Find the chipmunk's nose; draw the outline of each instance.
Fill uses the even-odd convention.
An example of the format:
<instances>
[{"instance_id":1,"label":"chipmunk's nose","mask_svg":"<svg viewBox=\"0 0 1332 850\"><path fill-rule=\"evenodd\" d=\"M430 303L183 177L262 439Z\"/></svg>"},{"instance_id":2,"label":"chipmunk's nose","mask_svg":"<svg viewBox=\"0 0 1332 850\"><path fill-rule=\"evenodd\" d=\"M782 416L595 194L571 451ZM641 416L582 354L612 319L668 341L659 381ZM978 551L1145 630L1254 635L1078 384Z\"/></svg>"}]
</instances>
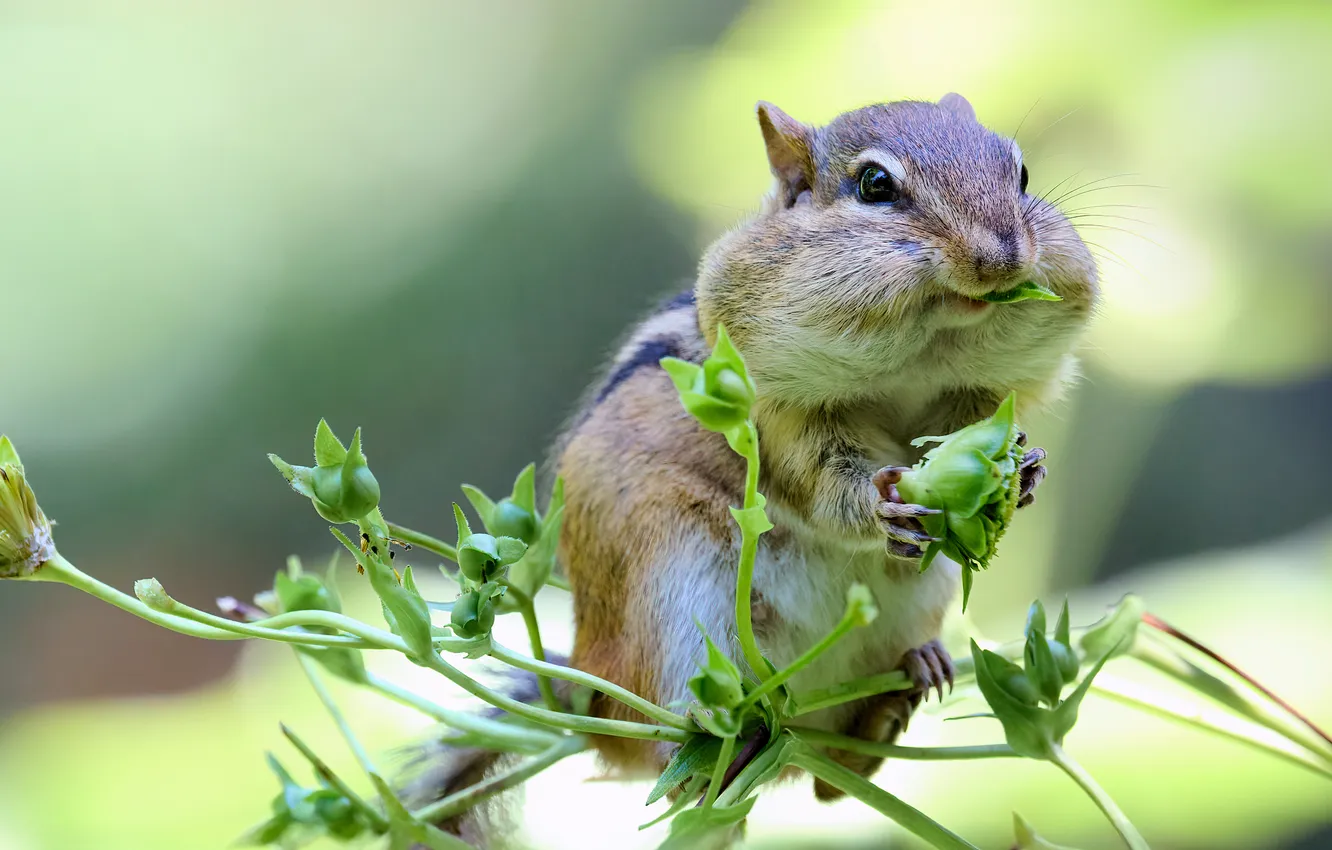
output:
<instances>
[{"instance_id":1,"label":"chipmunk's nose","mask_svg":"<svg viewBox=\"0 0 1332 850\"><path fill-rule=\"evenodd\" d=\"M972 252L975 281L984 292L1003 291L1020 282L1028 274L1029 252L1021 235L1014 227L993 230L984 230L977 234Z\"/></svg>"}]
</instances>

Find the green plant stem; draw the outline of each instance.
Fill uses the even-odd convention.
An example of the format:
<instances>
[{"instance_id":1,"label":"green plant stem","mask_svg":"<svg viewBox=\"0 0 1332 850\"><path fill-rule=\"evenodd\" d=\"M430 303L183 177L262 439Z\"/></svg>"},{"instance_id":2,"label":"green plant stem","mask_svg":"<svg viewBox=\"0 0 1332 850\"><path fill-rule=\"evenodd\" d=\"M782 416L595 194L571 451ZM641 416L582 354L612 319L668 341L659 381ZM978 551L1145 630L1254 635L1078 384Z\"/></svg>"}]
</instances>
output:
<instances>
[{"instance_id":1,"label":"green plant stem","mask_svg":"<svg viewBox=\"0 0 1332 850\"><path fill-rule=\"evenodd\" d=\"M821 655L828 650L855 627L854 617L845 614L837 625L826 635L789 665L775 673L758 687L746 695L744 699L738 704L737 709L742 709L754 703L783 684L800 671L812 663Z\"/></svg>"},{"instance_id":2,"label":"green plant stem","mask_svg":"<svg viewBox=\"0 0 1332 850\"><path fill-rule=\"evenodd\" d=\"M752 579L758 544L758 535L742 528L742 548L738 566L735 611L738 639L744 656L748 664L761 683L769 678L768 666L757 646L752 624ZM744 427L748 433L748 452L744 455L746 462L746 476L743 503L743 509L748 510L758 506L758 485L760 470L760 460L757 430L752 420L746 420Z\"/></svg>"},{"instance_id":3,"label":"green plant stem","mask_svg":"<svg viewBox=\"0 0 1332 850\"><path fill-rule=\"evenodd\" d=\"M316 667L316 662L300 652L296 652L297 659L312 687L330 715L357 760L368 776L378 772L368 754L350 726L328 690Z\"/></svg>"},{"instance_id":4,"label":"green plant stem","mask_svg":"<svg viewBox=\"0 0 1332 850\"><path fill-rule=\"evenodd\" d=\"M518 588L509 585L508 592L518 606L526 627L533 657L536 661L545 663L546 659L538 621L533 600ZM548 709L558 711L562 709L560 702L553 689L550 677L543 672L536 671L538 689Z\"/></svg>"},{"instance_id":5,"label":"green plant stem","mask_svg":"<svg viewBox=\"0 0 1332 850\"><path fill-rule=\"evenodd\" d=\"M395 638L392 634L345 615L329 611L309 610L293 611L252 622L237 621L197 609L173 599L169 612L180 617L233 632L239 636L313 646L331 646L364 649L387 649L386 642ZM286 630L293 627L307 627L330 628L346 632L354 637Z\"/></svg>"},{"instance_id":6,"label":"green plant stem","mask_svg":"<svg viewBox=\"0 0 1332 850\"><path fill-rule=\"evenodd\" d=\"M903 672L899 670L860 678L838 685L794 695L795 712L790 716L800 716L829 707L891 691L909 690L914 686L909 677Z\"/></svg>"},{"instance_id":7,"label":"green plant stem","mask_svg":"<svg viewBox=\"0 0 1332 850\"><path fill-rule=\"evenodd\" d=\"M966 760L1019 757L1007 744L941 747L912 747L867 741L844 735L820 730L797 727L788 727L794 736L799 740L840 750L878 757L928 761Z\"/></svg>"},{"instance_id":8,"label":"green plant stem","mask_svg":"<svg viewBox=\"0 0 1332 850\"><path fill-rule=\"evenodd\" d=\"M777 741L769 744L745 767L739 773L728 787L718 797L717 806L729 806L747 797L751 790L777 776L786 763L786 753L790 747L800 745L789 735L784 733Z\"/></svg>"},{"instance_id":9,"label":"green plant stem","mask_svg":"<svg viewBox=\"0 0 1332 850\"><path fill-rule=\"evenodd\" d=\"M416 547L424 549L456 563L457 559L457 548L439 539L397 524L389 522L387 524L390 536Z\"/></svg>"},{"instance_id":10,"label":"green plant stem","mask_svg":"<svg viewBox=\"0 0 1332 850\"><path fill-rule=\"evenodd\" d=\"M855 797L939 850L980 850L908 804L845 767L803 745L795 745L788 755L789 763L801 768L827 783Z\"/></svg>"},{"instance_id":11,"label":"green plant stem","mask_svg":"<svg viewBox=\"0 0 1332 850\"><path fill-rule=\"evenodd\" d=\"M436 823L465 811L486 799L520 784L565 758L588 748L588 741L583 736L567 736L538 755L510 770L487 778L467 788L417 810L414 814L414 818L427 823Z\"/></svg>"},{"instance_id":12,"label":"green plant stem","mask_svg":"<svg viewBox=\"0 0 1332 850\"><path fill-rule=\"evenodd\" d=\"M1270 702L1255 698L1249 684L1242 690L1190 661L1172 649L1160 644L1166 639L1161 633L1143 629L1129 652L1130 656L1170 677L1237 714L1271 730L1325 761L1332 761L1332 754L1326 741L1312 734L1304 724L1296 726L1287 712L1275 710Z\"/></svg>"},{"instance_id":13,"label":"green plant stem","mask_svg":"<svg viewBox=\"0 0 1332 850\"><path fill-rule=\"evenodd\" d=\"M713 772L703 803L703 808L708 809L712 807L720 791L726 772L730 765L735 743L735 736L728 736L723 738L721 748L714 766Z\"/></svg>"},{"instance_id":14,"label":"green plant stem","mask_svg":"<svg viewBox=\"0 0 1332 850\"><path fill-rule=\"evenodd\" d=\"M693 733L700 731L695 723L624 688L599 677L571 667L565 667L529 658L492 641L490 656L516 668L581 685L611 697L649 718L667 726Z\"/></svg>"},{"instance_id":15,"label":"green plant stem","mask_svg":"<svg viewBox=\"0 0 1332 850\"><path fill-rule=\"evenodd\" d=\"M575 715L533 706L487 688L448 663L436 654L421 659L425 664L471 694L509 713L550 726L577 732L650 740L670 741L684 743L691 737L691 733L670 727ZM403 642L401 651L408 655L409 651Z\"/></svg>"},{"instance_id":16,"label":"green plant stem","mask_svg":"<svg viewBox=\"0 0 1332 850\"><path fill-rule=\"evenodd\" d=\"M1096 804L1119 833L1129 850L1150 850L1145 840L1105 791L1100 787L1090 775L1057 744L1051 743L1049 759L1073 779Z\"/></svg>"},{"instance_id":17,"label":"green plant stem","mask_svg":"<svg viewBox=\"0 0 1332 850\"><path fill-rule=\"evenodd\" d=\"M1092 685L1091 690L1116 702L1156 716L1242 744L1277 757L1308 770L1326 779L1332 779L1332 762L1315 758L1303 749L1287 749L1283 745L1291 742L1284 737L1278 741L1266 741L1256 735L1266 730L1222 712L1209 710L1187 703L1137 684L1119 680L1103 672Z\"/></svg>"},{"instance_id":18,"label":"green plant stem","mask_svg":"<svg viewBox=\"0 0 1332 850\"><path fill-rule=\"evenodd\" d=\"M314 767L315 771L365 815L375 831L381 833L387 830L389 824L376 809L364 801L349 785L330 769L326 763L286 725L282 723L280 727L283 734Z\"/></svg>"},{"instance_id":19,"label":"green plant stem","mask_svg":"<svg viewBox=\"0 0 1332 850\"><path fill-rule=\"evenodd\" d=\"M525 754L536 754L548 748L562 737L557 733L501 722L478 714L445 708L414 692L401 687L372 673L368 673L366 686L386 697L414 709L451 728L490 738L504 744L508 749Z\"/></svg>"},{"instance_id":20,"label":"green plant stem","mask_svg":"<svg viewBox=\"0 0 1332 850\"><path fill-rule=\"evenodd\" d=\"M82 572L73 564L57 553L29 580L62 583L82 591L118 608L169 630L195 637L213 640L233 640L244 639L244 635L208 626L174 615L154 610L135 597L118 590Z\"/></svg>"}]
</instances>

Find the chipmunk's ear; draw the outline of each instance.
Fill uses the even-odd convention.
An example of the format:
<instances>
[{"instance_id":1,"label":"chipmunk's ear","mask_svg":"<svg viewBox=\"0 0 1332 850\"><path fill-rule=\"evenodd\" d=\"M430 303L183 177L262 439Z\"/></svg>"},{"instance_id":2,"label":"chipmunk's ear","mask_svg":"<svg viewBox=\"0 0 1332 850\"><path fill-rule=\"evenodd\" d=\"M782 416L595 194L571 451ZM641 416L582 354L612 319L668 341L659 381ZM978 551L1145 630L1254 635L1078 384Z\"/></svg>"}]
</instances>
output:
<instances>
[{"instance_id":1,"label":"chipmunk's ear","mask_svg":"<svg viewBox=\"0 0 1332 850\"><path fill-rule=\"evenodd\" d=\"M960 119L976 122L976 116L973 107L964 97L956 93L947 93L939 102L939 106Z\"/></svg>"},{"instance_id":2,"label":"chipmunk's ear","mask_svg":"<svg viewBox=\"0 0 1332 850\"><path fill-rule=\"evenodd\" d=\"M760 101L757 105L757 115L765 143L771 171L782 185L786 207L792 206L801 193L812 188L815 176L812 148L814 129L794 119L772 104Z\"/></svg>"}]
</instances>

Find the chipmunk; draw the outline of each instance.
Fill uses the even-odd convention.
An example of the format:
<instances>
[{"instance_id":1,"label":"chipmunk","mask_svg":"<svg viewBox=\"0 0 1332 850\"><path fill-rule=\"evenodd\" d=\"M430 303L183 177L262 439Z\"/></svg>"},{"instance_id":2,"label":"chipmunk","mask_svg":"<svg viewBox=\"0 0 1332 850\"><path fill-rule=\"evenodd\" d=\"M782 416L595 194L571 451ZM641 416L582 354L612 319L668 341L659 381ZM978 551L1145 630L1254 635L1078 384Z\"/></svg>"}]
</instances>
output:
<instances>
[{"instance_id":1,"label":"chipmunk","mask_svg":"<svg viewBox=\"0 0 1332 850\"><path fill-rule=\"evenodd\" d=\"M757 116L775 183L756 215L717 240L704 254L695 285L639 324L619 350L595 393L559 446L558 471L564 477L566 506L559 556L573 591L576 632L570 663L664 705L689 698L687 682L706 652L701 627L746 670L735 636L734 601L740 534L727 508L741 503L745 467L720 434L705 431L686 413L660 360L667 355L701 363L722 324L746 360L758 391L753 411L762 457L761 485L775 529L762 537L753 577L752 619L760 649L779 668L795 659L838 623L851 582L867 584L881 613L791 680L797 692L902 668L917 688L836 706L801 719L810 725L876 741L894 740L926 693L951 681L952 664L939 642L943 617L958 595L959 567L941 558L924 574L917 568L927 538L917 520L927 509L902 502L893 486L902 468L920 459L913 437L950 432L991 414L1011 390L1026 410L1056 398L1075 371L1072 351L1097 301L1097 273L1090 251L1058 208L1027 192L1028 172L1016 143L981 126L967 100L951 93L937 103L904 101L858 108L819 128L801 123L769 103L759 103ZM618 738L598 741L601 756L613 768L659 770L672 754L666 745ZM1055 292L1063 301L996 304L978 299L1031 280ZM1024 504L1044 473L1043 452L1033 448L1023 460ZM591 711L610 718L644 720L622 704L597 694ZM880 760L837 752L831 754L864 776L873 773ZM821 800L839 796L835 788L816 782Z\"/></svg>"}]
</instances>

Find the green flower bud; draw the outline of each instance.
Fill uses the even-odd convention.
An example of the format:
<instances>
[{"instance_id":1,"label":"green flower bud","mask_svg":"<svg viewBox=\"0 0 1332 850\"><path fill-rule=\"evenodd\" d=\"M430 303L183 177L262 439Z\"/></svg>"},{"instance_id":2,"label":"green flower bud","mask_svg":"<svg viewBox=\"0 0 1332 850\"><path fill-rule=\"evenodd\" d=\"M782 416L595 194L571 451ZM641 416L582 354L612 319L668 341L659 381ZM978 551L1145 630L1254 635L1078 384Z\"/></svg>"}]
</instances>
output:
<instances>
[{"instance_id":1,"label":"green flower bud","mask_svg":"<svg viewBox=\"0 0 1332 850\"><path fill-rule=\"evenodd\" d=\"M14 447L7 437L0 436L0 578L25 578L37 572L56 552L51 531L51 524L42 511L26 479L23 466Z\"/></svg>"},{"instance_id":2,"label":"green flower bud","mask_svg":"<svg viewBox=\"0 0 1332 850\"><path fill-rule=\"evenodd\" d=\"M690 679L688 685L701 704L708 707L732 708L743 698L744 694L740 672L734 663L705 635L707 651L707 659Z\"/></svg>"},{"instance_id":3,"label":"green flower bud","mask_svg":"<svg viewBox=\"0 0 1332 850\"><path fill-rule=\"evenodd\" d=\"M488 633L494 624L495 616L494 607L489 593L483 594L478 591L470 591L461 595L453 605L451 612L451 622L454 634L462 638L474 638Z\"/></svg>"},{"instance_id":4,"label":"green flower bud","mask_svg":"<svg viewBox=\"0 0 1332 850\"><path fill-rule=\"evenodd\" d=\"M696 418L703 427L714 432L729 433L745 424L756 396L755 386L747 371L743 358L731 342L723 327L719 325L716 344L712 354L700 365L671 357L663 358L661 364L671 378L687 411Z\"/></svg>"},{"instance_id":5,"label":"green flower bud","mask_svg":"<svg viewBox=\"0 0 1332 850\"><path fill-rule=\"evenodd\" d=\"M489 581L497 575L500 569L500 556L497 539L493 535L482 533L474 533L464 538L458 549L458 563L463 576L474 582Z\"/></svg>"},{"instance_id":6,"label":"green flower bud","mask_svg":"<svg viewBox=\"0 0 1332 850\"><path fill-rule=\"evenodd\" d=\"M488 529L494 536L506 536L518 539L529 545L533 544L539 536L539 525L535 514L519 505L510 498L506 498L496 503L487 524Z\"/></svg>"},{"instance_id":7,"label":"green flower bud","mask_svg":"<svg viewBox=\"0 0 1332 850\"><path fill-rule=\"evenodd\" d=\"M940 540L928 545L922 564L923 571L941 551L959 562L966 570L986 569L1015 510L1020 492L1020 465L1022 450L1017 444L1018 431L1015 421L1015 394L1009 394L994 415L945 437L924 437L913 441L913 445L938 442L915 467L904 472L896 488L905 501L942 512L920 518L926 532ZM964 589L964 610L968 597Z\"/></svg>"},{"instance_id":8,"label":"green flower bud","mask_svg":"<svg viewBox=\"0 0 1332 850\"><path fill-rule=\"evenodd\" d=\"M361 432L359 428L355 431L350 448L343 447L325 421L321 420L317 429L315 443L316 467L291 466L272 453L268 457L288 481L293 490L309 498L320 515L331 522L338 523L356 522L378 508L381 494L380 488L361 449Z\"/></svg>"}]
</instances>

